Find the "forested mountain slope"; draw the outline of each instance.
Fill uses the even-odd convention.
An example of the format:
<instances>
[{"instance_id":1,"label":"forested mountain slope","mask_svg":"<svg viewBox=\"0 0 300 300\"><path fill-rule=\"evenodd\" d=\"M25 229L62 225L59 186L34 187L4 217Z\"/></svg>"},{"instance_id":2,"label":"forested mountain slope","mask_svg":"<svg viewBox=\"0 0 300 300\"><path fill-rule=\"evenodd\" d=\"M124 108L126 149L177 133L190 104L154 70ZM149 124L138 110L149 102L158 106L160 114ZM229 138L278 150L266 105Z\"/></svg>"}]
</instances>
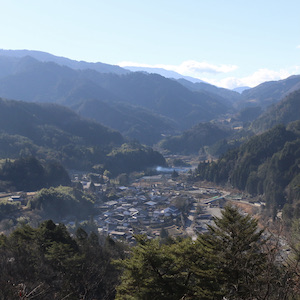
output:
<instances>
[{"instance_id":1,"label":"forested mountain slope","mask_svg":"<svg viewBox=\"0 0 300 300\"><path fill-rule=\"evenodd\" d=\"M149 148L144 147L137 143L121 149L124 168L119 168L120 158L113 160L113 154L109 155L112 151L116 151L125 141L121 134L95 122L83 119L69 109L55 104L42 104L30 103L19 101L0 99L0 158L17 158L20 156L34 156L47 161L60 161L66 168L89 170L95 165L103 166L98 171L108 168L115 176L119 172L127 172L152 166L163 165L165 162L162 156L158 153ZM139 165L135 164L131 157L133 151L137 150L137 159ZM129 169L127 162L132 162Z\"/></svg>"},{"instance_id":2,"label":"forested mountain slope","mask_svg":"<svg viewBox=\"0 0 300 300\"><path fill-rule=\"evenodd\" d=\"M228 183L234 187L247 192L253 195L263 195L268 207L282 208L286 202L296 202L300 201L299 185L300 161L300 121L290 124L287 128L282 125L279 125L268 131L260 135L255 136L238 148L229 151L220 158L217 162L207 163L200 163L196 171L197 179L213 181L217 183ZM292 187L297 188L291 194Z\"/></svg>"},{"instance_id":3,"label":"forested mountain slope","mask_svg":"<svg viewBox=\"0 0 300 300\"><path fill-rule=\"evenodd\" d=\"M176 81L180 83L184 86L188 88L193 91L200 91L204 92L204 91L215 94L227 100L231 103L234 104L240 100L241 100L241 95L237 92L228 89L217 87L213 85L203 82L198 82L194 83L184 79L179 79Z\"/></svg>"},{"instance_id":4,"label":"forested mountain slope","mask_svg":"<svg viewBox=\"0 0 300 300\"><path fill-rule=\"evenodd\" d=\"M124 140L120 133L117 132L95 122L83 119L71 110L65 107L55 104L40 104L2 99L0 97L0 127L2 131L11 134L19 134L31 139L38 144L53 145L61 145L59 140L54 139L55 136L47 138L47 128L49 128L48 132L54 134L55 130L64 133L64 138L68 138L72 139L76 135L79 144L85 144L103 146L112 144L119 145L124 142Z\"/></svg>"},{"instance_id":5,"label":"forested mountain slope","mask_svg":"<svg viewBox=\"0 0 300 300\"><path fill-rule=\"evenodd\" d=\"M168 137L161 141L159 144L160 147L173 153L190 154L196 154L200 151L202 147L206 146L210 146L219 141L227 138L233 131L227 128L223 127L210 123L200 123L188 130L184 131L182 135Z\"/></svg>"},{"instance_id":6,"label":"forested mountain slope","mask_svg":"<svg viewBox=\"0 0 300 300\"><path fill-rule=\"evenodd\" d=\"M300 119L300 89L296 91L289 94L282 100L277 104L271 107L256 120L252 124L251 129L255 132L262 132L278 124L288 124L289 122L296 121Z\"/></svg>"},{"instance_id":7,"label":"forested mountain slope","mask_svg":"<svg viewBox=\"0 0 300 300\"><path fill-rule=\"evenodd\" d=\"M283 80L265 82L253 88L246 90L242 92L242 101L239 103L241 107L248 106L260 106L264 108L268 106L278 102L290 93L300 89L300 75L295 75Z\"/></svg>"},{"instance_id":8,"label":"forested mountain slope","mask_svg":"<svg viewBox=\"0 0 300 300\"><path fill-rule=\"evenodd\" d=\"M193 92L174 81L155 74L131 73L123 75L100 73L93 70L76 70L50 62L40 62L29 56L20 58L0 56L0 69L2 69L0 79L0 96L11 99L39 102L52 102L62 104L74 109L84 117L91 118L106 125L112 127L133 138L146 135L152 131L156 132L154 137L150 137L152 142L153 138L158 140L161 133L165 133L170 131L186 129L202 121L209 121L231 110L228 100L214 94L206 92ZM101 110L97 111L95 101L100 102L100 107L105 106L109 108L110 118L103 118L104 114ZM119 103L126 104L129 109L118 108ZM136 116L145 114L147 109L147 118L137 118ZM121 119L119 111L123 110Z\"/></svg>"}]
</instances>

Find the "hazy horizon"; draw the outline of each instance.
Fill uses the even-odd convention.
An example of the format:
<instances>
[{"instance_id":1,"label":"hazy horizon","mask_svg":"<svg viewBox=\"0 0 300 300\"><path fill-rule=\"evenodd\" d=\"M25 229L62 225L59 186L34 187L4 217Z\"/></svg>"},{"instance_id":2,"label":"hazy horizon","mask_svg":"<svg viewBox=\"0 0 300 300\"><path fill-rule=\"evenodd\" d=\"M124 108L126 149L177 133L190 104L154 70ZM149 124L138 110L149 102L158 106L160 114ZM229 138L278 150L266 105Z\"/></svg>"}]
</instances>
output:
<instances>
[{"instance_id":1,"label":"hazy horizon","mask_svg":"<svg viewBox=\"0 0 300 300\"><path fill-rule=\"evenodd\" d=\"M118 0L113 2L89 0L84 2L64 1L52 1L23 0L19 1L2 1L0 24L2 29L0 48L7 49L24 49L42 51L80 61L99 62L123 66L140 66L165 69L196 78L215 85L232 89L241 86L252 87L266 81L283 79L300 72L300 40L299 36L300 21L298 14L300 4L297 0L277 1L248 1L240 2L232 0L224 2L216 1L207 2L192 0L184 1L154 1L150 3L134 0L125 2Z\"/></svg>"}]
</instances>

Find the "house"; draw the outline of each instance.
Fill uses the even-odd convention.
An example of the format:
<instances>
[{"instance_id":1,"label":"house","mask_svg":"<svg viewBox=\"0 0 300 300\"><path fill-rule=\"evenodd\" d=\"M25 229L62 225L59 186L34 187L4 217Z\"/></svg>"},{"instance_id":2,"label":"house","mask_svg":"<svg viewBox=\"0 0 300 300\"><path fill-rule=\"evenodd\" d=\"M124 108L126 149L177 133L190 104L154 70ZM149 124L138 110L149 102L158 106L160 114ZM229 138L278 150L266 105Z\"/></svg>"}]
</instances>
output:
<instances>
[{"instance_id":1,"label":"house","mask_svg":"<svg viewBox=\"0 0 300 300\"><path fill-rule=\"evenodd\" d=\"M197 219L202 220L208 220L212 219L212 215L210 214L199 214L197 217Z\"/></svg>"},{"instance_id":2,"label":"house","mask_svg":"<svg viewBox=\"0 0 300 300\"><path fill-rule=\"evenodd\" d=\"M180 211L174 206L169 206L171 207L168 207L161 211L161 213L162 213L166 216L176 216L180 215Z\"/></svg>"},{"instance_id":3,"label":"house","mask_svg":"<svg viewBox=\"0 0 300 300\"><path fill-rule=\"evenodd\" d=\"M13 201L11 202L18 201L23 201L23 198L21 196L17 195L13 195L7 200L9 201Z\"/></svg>"},{"instance_id":4,"label":"house","mask_svg":"<svg viewBox=\"0 0 300 300\"><path fill-rule=\"evenodd\" d=\"M216 198L211 200L205 203L206 204L211 208L223 208L225 206L226 200L225 201L224 197L218 197Z\"/></svg>"},{"instance_id":5,"label":"house","mask_svg":"<svg viewBox=\"0 0 300 300\"><path fill-rule=\"evenodd\" d=\"M153 201L149 201L145 203L147 205L152 207L156 205L157 205L157 203Z\"/></svg>"},{"instance_id":6,"label":"house","mask_svg":"<svg viewBox=\"0 0 300 300\"><path fill-rule=\"evenodd\" d=\"M115 231L111 231L110 234L111 237L114 238L126 238L126 233L124 232Z\"/></svg>"},{"instance_id":7,"label":"house","mask_svg":"<svg viewBox=\"0 0 300 300\"><path fill-rule=\"evenodd\" d=\"M110 201L105 202L105 203L108 207L112 207L116 205L117 203L118 205L118 202L113 200Z\"/></svg>"}]
</instances>

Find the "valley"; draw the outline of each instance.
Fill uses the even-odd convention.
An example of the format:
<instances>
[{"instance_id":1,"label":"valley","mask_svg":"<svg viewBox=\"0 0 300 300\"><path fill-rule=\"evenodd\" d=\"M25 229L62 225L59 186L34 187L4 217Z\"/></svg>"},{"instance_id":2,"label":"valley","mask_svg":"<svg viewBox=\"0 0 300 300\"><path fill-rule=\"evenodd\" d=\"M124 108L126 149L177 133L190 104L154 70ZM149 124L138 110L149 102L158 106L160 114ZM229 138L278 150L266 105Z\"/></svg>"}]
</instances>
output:
<instances>
[{"instance_id":1,"label":"valley","mask_svg":"<svg viewBox=\"0 0 300 300\"><path fill-rule=\"evenodd\" d=\"M145 71L134 72L109 64L80 62L38 51L7 51L0 52L0 299L34 299L173 299L292 299L299 292L300 156L300 75L294 75L282 80L266 82L252 88L241 88L240 93L176 74L176 79Z\"/></svg>"},{"instance_id":2,"label":"valley","mask_svg":"<svg viewBox=\"0 0 300 300\"><path fill-rule=\"evenodd\" d=\"M245 203L255 208L250 214L258 214L261 210L261 203L254 203L255 200L248 195L242 195L239 191L209 184L208 182L189 182L187 171L178 171L178 177L174 178L171 172L148 176L143 176L128 183L124 186L116 183L97 183L89 180L87 174L73 174L73 186L81 184L83 189L94 195L97 200L86 219L80 219L68 214L60 218L56 216L55 221L64 224L72 232L79 226L86 226L89 230L95 230L101 235L107 235L115 239L134 245L136 235L146 234L148 238L184 237L189 236L195 239L197 235L207 231L207 225L211 225L213 217L220 217L222 209L227 205L236 201ZM15 209L10 213L5 218L18 225L24 222L38 223L46 216L35 210L30 209L29 202L35 196L36 192L0 194L0 204L8 201L15 204ZM0 224L2 231L7 225L7 221ZM93 179L101 175L93 174Z\"/></svg>"},{"instance_id":3,"label":"valley","mask_svg":"<svg viewBox=\"0 0 300 300\"><path fill-rule=\"evenodd\" d=\"M2 161L0 173L0 188L2 192L17 191L30 192L45 189L53 198L58 193L68 208L68 201L73 201L79 210L81 200L86 201L85 220L78 219L81 215L75 208L73 219L69 222L87 221L89 215L93 217L98 231L105 234L115 231L117 236L124 234L129 239L137 232L145 233L152 237L159 236L164 227L172 229L172 233L185 235L187 226L190 232L204 229L201 219L211 220L211 214L208 208L212 203L199 200L210 197L192 192L192 188L207 180L209 189L213 185L219 186L217 196L228 203L231 197L220 190L226 187L234 188L265 203L266 211L274 218L283 211L284 222L288 222L286 210L293 216L292 209L297 205L299 168L297 163L299 159L299 94L300 76L292 76L284 80L263 83L254 88L249 88L239 93L210 85L204 82L189 81L185 78L174 79L143 72L134 72L105 64L92 64L74 61L35 51L1 51L0 63L3 67L0 76L0 95L18 100L0 99L0 157ZM48 217L62 221L65 217L72 218L69 211L62 212L54 199L50 206L51 214L46 213L43 195L31 200L40 219ZM178 177L168 174L158 175L154 170L158 165L164 167L194 169ZM91 189L79 182L74 181L72 170L76 170L92 182ZM16 208L8 205L3 211L2 219L5 223L5 211ZM73 191L83 185L80 196ZM141 179L131 179L136 171ZM61 219L55 215L55 210L60 210ZM134 226L138 221L140 228L135 232ZM126 186L122 192L115 185ZM91 209L91 205L97 208L96 212ZM34 217L28 217L29 223Z\"/></svg>"}]
</instances>

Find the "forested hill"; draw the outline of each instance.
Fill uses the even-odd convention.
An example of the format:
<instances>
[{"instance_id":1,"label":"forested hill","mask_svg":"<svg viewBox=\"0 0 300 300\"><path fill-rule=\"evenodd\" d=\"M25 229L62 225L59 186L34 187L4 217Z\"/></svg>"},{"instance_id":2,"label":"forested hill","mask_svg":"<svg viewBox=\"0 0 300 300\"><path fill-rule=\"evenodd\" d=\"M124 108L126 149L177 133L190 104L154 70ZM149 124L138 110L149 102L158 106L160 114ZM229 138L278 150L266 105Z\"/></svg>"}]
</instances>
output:
<instances>
[{"instance_id":1,"label":"forested hill","mask_svg":"<svg viewBox=\"0 0 300 300\"><path fill-rule=\"evenodd\" d=\"M10 100L0 99L0 158L17 158L21 156L33 156L48 161L54 160L59 161L67 168L81 169L89 168L108 152L115 146L119 146L124 143L124 139L121 134L96 123L82 119L75 113L69 109L55 104L41 104Z\"/></svg>"},{"instance_id":2,"label":"forested hill","mask_svg":"<svg viewBox=\"0 0 300 300\"><path fill-rule=\"evenodd\" d=\"M44 104L30 103L19 101L0 99L0 158L15 158L29 156L33 156L46 161L58 161L68 168L73 169L89 170L96 165L98 166L98 171L102 172L107 168L112 174L117 175L118 171L123 172L138 170L148 167L160 165L164 165L165 161L161 155L149 148L144 147L137 143L133 144L122 150L117 159L113 159L112 151L116 151L126 142L120 133L105 127L93 121L86 120L81 118L75 113L69 109L55 104ZM138 155L137 159L138 165L132 160L132 151L136 150ZM124 169L119 167L120 156L122 156ZM129 165L128 161L132 162L129 169Z\"/></svg>"},{"instance_id":3,"label":"forested hill","mask_svg":"<svg viewBox=\"0 0 300 300\"><path fill-rule=\"evenodd\" d=\"M232 130L224 127L223 128L217 125L210 123L200 123L188 130L184 131L182 135L174 136L166 138L159 143L160 147L173 153L188 154L196 154L200 151L202 147L212 145L217 142L226 139L231 133L232 135Z\"/></svg>"},{"instance_id":4,"label":"forested hill","mask_svg":"<svg viewBox=\"0 0 300 300\"><path fill-rule=\"evenodd\" d=\"M229 151L216 162L208 163L200 163L196 171L197 179L213 181L217 183L230 183L232 186L245 191L253 195L261 195L264 197L268 207L282 208L286 202L292 203L300 201L300 171L299 167L300 163L300 121L290 124L287 128L283 125L279 125L264 133L253 137L247 142L236 149Z\"/></svg>"},{"instance_id":5,"label":"forested hill","mask_svg":"<svg viewBox=\"0 0 300 300\"><path fill-rule=\"evenodd\" d=\"M124 139L119 132L112 130L97 123L80 118L76 113L69 109L56 104L41 104L10 100L0 98L0 128L2 132L13 135L21 135L30 139L38 145L46 145L52 147L61 146L69 140L76 139L77 144L82 144L99 146L112 145L119 145L123 143Z\"/></svg>"},{"instance_id":6,"label":"forested hill","mask_svg":"<svg viewBox=\"0 0 300 300\"><path fill-rule=\"evenodd\" d=\"M246 90L240 95L239 93L204 83L193 83L183 79L177 81L155 74L147 74L140 72L130 72L112 68L104 69L106 65L77 62L62 58L58 58L46 53L32 52L34 57L24 55L31 52L22 51L13 56L14 52L0 52L0 97L31 102L42 102L62 104L72 109L82 116L93 120L118 131L125 137L150 145L158 143L164 135L175 135L200 123L215 121L224 121L237 114L236 108L253 108L259 113L271 104L277 103L286 95L300 87L300 76L293 76L283 80L264 83L254 88ZM249 123L249 109L247 114L241 113L237 121L243 124L245 120L244 115Z\"/></svg>"},{"instance_id":7,"label":"forested hill","mask_svg":"<svg viewBox=\"0 0 300 300\"><path fill-rule=\"evenodd\" d=\"M253 88L243 91L241 96L242 99L240 103L241 106L247 106L251 105L257 106L261 106L265 108L273 104L278 102L290 93L300 89L300 75L289 76L287 79L277 81L273 81L265 82Z\"/></svg>"},{"instance_id":8,"label":"forested hill","mask_svg":"<svg viewBox=\"0 0 300 300\"><path fill-rule=\"evenodd\" d=\"M151 137L151 141L160 139L160 134L180 129L186 129L202 121L209 121L231 110L230 101L215 94L207 92L193 92L175 81L168 79L156 74L130 73L122 75L102 73L90 69L80 70L75 70L68 67L59 65L53 62L41 62L31 57L12 57L0 56L0 96L11 99L40 102L52 102L62 104L76 110L76 112L87 118L92 118L98 122L116 129L132 138L142 136L146 137L149 132L153 131L157 134ZM128 108L123 110L119 103L126 104ZM148 114L145 119L137 116ZM101 109L104 105L107 109L105 111ZM110 118L105 118L108 114Z\"/></svg>"},{"instance_id":9,"label":"forested hill","mask_svg":"<svg viewBox=\"0 0 300 300\"><path fill-rule=\"evenodd\" d=\"M290 122L295 121L300 119L300 89L291 93L278 103L270 108L256 120L252 124L251 129L255 132L262 132L269 129L277 124L287 124Z\"/></svg>"},{"instance_id":10,"label":"forested hill","mask_svg":"<svg viewBox=\"0 0 300 300\"><path fill-rule=\"evenodd\" d=\"M194 83L190 81L183 79L178 79L177 81L186 87L193 91L204 91L215 94L221 97L226 99L233 104L241 100L242 98L240 94L240 93L230 90L224 88L220 88L210 84L203 82L196 82Z\"/></svg>"}]
</instances>

